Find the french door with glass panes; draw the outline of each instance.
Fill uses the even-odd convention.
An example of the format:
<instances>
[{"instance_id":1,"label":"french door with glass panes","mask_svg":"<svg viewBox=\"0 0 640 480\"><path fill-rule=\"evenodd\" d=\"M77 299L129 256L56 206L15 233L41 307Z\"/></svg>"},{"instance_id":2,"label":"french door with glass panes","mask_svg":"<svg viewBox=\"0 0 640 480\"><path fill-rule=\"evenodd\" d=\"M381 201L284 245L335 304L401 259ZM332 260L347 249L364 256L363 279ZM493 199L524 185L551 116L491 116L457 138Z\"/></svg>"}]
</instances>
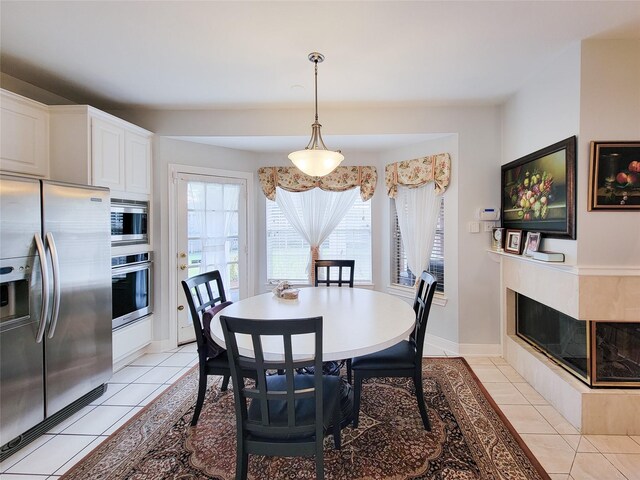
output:
<instances>
[{"instance_id":1,"label":"french door with glass panes","mask_svg":"<svg viewBox=\"0 0 640 480\"><path fill-rule=\"evenodd\" d=\"M226 294L228 300L235 301L245 297L247 293L246 202L246 183L244 179L192 174L179 174L177 178L177 238L178 256L176 266L178 273L177 291L178 319L178 345L195 340L194 328L180 281L192 276L212 270L219 270L222 276Z\"/></svg>"}]
</instances>

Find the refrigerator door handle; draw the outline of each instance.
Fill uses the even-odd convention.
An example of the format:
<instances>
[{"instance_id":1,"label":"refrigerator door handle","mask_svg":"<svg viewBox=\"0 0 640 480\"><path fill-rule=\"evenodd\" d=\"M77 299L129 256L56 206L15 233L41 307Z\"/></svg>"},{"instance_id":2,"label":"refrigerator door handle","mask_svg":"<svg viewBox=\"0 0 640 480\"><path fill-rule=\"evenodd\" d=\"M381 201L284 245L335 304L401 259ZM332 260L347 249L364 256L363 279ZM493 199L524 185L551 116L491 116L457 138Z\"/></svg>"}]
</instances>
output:
<instances>
[{"instance_id":1,"label":"refrigerator door handle","mask_svg":"<svg viewBox=\"0 0 640 480\"><path fill-rule=\"evenodd\" d=\"M52 263L53 285L53 305L51 319L51 323L49 329L48 338L53 338L57 326L59 314L61 294L59 272L59 258L54 238L52 232L47 232L46 239L50 250Z\"/></svg>"},{"instance_id":2,"label":"refrigerator door handle","mask_svg":"<svg viewBox=\"0 0 640 480\"><path fill-rule=\"evenodd\" d=\"M36 342L41 343L43 339L46 325L46 317L49 307L49 281L47 261L43 243L39 233L34 234L34 239L40 262L40 269L42 285L42 302L40 316L40 321L36 337Z\"/></svg>"}]
</instances>

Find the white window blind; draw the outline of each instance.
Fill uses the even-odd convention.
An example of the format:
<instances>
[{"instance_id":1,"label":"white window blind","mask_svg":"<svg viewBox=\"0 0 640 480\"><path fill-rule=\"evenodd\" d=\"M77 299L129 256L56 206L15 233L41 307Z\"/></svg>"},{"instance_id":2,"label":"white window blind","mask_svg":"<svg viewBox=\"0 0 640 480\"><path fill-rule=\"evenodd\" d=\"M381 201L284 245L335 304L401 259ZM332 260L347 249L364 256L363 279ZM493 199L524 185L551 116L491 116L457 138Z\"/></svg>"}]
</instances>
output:
<instances>
[{"instance_id":1,"label":"white window blind","mask_svg":"<svg viewBox=\"0 0 640 480\"><path fill-rule=\"evenodd\" d=\"M267 280L286 280L303 283L308 282L309 276L307 269L310 256L309 246L293 228L285 218L275 201L266 200L267 260ZM319 259L355 259L355 282L372 282L371 251L371 201L363 202L358 196L350 210L320 248Z\"/></svg>"},{"instance_id":2,"label":"white window blind","mask_svg":"<svg viewBox=\"0 0 640 480\"><path fill-rule=\"evenodd\" d=\"M395 207L395 202L391 200L392 222L392 240L391 244L392 248L391 257L391 282L398 285L411 286L415 284L416 277L408 268L406 256L402 243L402 239L398 223L398 219ZM444 282L445 278L444 271L444 198L442 198L440 205L433 249L431 255L429 267L429 272L437 278L438 282L436 291L444 292Z\"/></svg>"}]
</instances>

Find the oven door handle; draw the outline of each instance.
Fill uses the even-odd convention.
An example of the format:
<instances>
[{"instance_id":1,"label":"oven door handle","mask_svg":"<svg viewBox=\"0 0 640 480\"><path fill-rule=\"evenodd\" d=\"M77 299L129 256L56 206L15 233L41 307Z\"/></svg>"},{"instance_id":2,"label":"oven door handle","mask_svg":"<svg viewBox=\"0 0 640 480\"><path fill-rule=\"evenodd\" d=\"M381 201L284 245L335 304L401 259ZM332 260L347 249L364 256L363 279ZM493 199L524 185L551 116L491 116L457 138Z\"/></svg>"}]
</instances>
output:
<instances>
[{"instance_id":1,"label":"oven door handle","mask_svg":"<svg viewBox=\"0 0 640 480\"><path fill-rule=\"evenodd\" d=\"M150 269L152 262L142 262L131 265L112 267L112 275L119 274L125 274Z\"/></svg>"}]
</instances>

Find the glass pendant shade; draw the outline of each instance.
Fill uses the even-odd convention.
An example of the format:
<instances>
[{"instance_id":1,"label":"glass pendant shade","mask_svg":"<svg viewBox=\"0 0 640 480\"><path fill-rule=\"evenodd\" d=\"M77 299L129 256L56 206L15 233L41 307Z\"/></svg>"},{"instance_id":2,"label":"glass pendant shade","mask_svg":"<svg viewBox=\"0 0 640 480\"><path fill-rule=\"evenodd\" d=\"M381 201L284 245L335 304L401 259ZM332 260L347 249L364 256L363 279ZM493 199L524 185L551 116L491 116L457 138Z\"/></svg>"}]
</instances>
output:
<instances>
[{"instance_id":1,"label":"glass pendant shade","mask_svg":"<svg viewBox=\"0 0 640 480\"><path fill-rule=\"evenodd\" d=\"M294 151L287 156L297 168L307 175L319 177L324 176L332 172L345 159L340 151L332 151L327 149L322 139L321 132L321 126L318 122L317 95L317 63L324 61L324 55L313 51L309 56L309 60L314 63L315 71L315 121L312 125L312 133L310 141L304 150Z\"/></svg>"},{"instance_id":2,"label":"glass pendant shade","mask_svg":"<svg viewBox=\"0 0 640 480\"><path fill-rule=\"evenodd\" d=\"M344 160L344 156L338 151L332 151L327 149L322 139L320 131L321 125L316 122L312 126L312 135L309 143L305 149L290 153L288 157L296 167L304 173L311 176L324 176L330 173Z\"/></svg>"}]
</instances>

